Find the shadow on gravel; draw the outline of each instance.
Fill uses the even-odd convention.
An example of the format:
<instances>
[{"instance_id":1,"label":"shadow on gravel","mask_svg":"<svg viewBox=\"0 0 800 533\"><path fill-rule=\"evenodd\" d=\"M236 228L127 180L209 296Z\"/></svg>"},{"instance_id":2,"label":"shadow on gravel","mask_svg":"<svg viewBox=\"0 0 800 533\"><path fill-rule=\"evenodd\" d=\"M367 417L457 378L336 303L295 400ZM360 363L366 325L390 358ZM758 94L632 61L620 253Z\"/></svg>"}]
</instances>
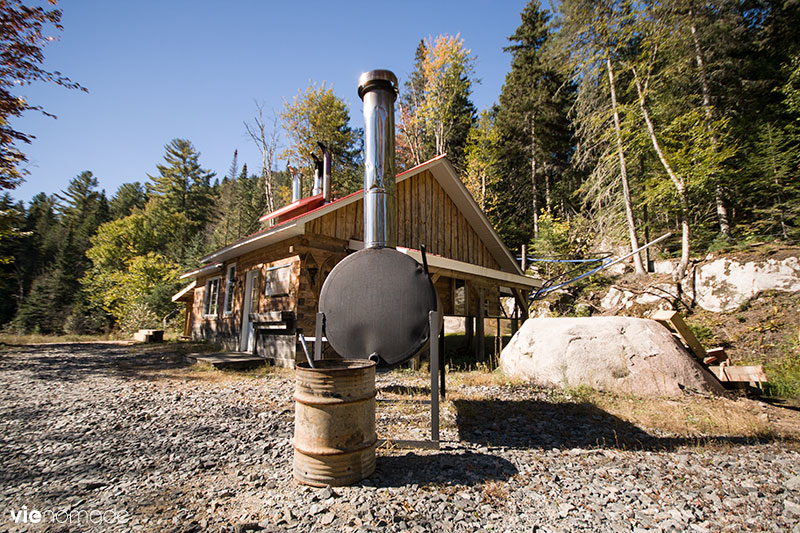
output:
<instances>
[{"instance_id":1,"label":"shadow on gravel","mask_svg":"<svg viewBox=\"0 0 800 533\"><path fill-rule=\"evenodd\" d=\"M423 396L430 397L430 386L415 386L393 385L383 385L378 387L378 391L383 393L396 394L408 396Z\"/></svg>"},{"instance_id":2,"label":"shadow on gravel","mask_svg":"<svg viewBox=\"0 0 800 533\"><path fill-rule=\"evenodd\" d=\"M467 451L462 453L440 453L429 455L418 455L412 452L399 456L377 456L376 473L365 483L379 487L400 487L416 484L473 485L494 480L506 480L518 472L517 468L510 462L503 458L492 455Z\"/></svg>"},{"instance_id":3,"label":"shadow on gravel","mask_svg":"<svg viewBox=\"0 0 800 533\"><path fill-rule=\"evenodd\" d=\"M688 445L711 443L739 445L763 443L782 439L768 436L760 438L729 436L680 437L661 437L654 435L591 404L552 403L532 400L515 401L495 400L455 400L456 422L460 439L469 442L486 445L528 449L575 448L610 448L634 450L666 450Z\"/></svg>"},{"instance_id":4,"label":"shadow on gravel","mask_svg":"<svg viewBox=\"0 0 800 533\"><path fill-rule=\"evenodd\" d=\"M71 382L102 375L110 375L135 378L152 379L158 375L152 372L188 367L190 363L186 361L177 346L168 344L141 346L110 343L65 343L63 344L46 344L17 347L12 354L7 355L0 352L0 370L29 372L36 379Z\"/></svg>"}]
</instances>

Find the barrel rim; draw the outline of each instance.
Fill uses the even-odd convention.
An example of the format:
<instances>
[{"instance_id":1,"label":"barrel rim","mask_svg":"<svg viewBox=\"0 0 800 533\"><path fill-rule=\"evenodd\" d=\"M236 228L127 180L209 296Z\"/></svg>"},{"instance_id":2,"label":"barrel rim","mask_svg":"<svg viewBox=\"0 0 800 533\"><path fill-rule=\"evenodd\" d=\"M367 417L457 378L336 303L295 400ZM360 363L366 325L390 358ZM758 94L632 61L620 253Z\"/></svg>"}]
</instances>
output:
<instances>
[{"instance_id":1,"label":"barrel rim","mask_svg":"<svg viewBox=\"0 0 800 533\"><path fill-rule=\"evenodd\" d=\"M316 368L311 368L308 362L300 362L296 364L296 368L305 372L319 373L336 372L343 372L367 369L377 366L377 362L366 359L331 359L325 360L314 361Z\"/></svg>"}]
</instances>

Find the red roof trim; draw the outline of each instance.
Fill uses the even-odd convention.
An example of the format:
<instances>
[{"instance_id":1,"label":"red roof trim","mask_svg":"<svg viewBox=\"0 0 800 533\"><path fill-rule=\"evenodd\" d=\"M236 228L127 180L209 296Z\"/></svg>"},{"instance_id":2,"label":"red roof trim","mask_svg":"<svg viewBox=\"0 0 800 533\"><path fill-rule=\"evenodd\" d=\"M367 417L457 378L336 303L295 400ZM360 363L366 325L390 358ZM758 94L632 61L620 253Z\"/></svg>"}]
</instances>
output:
<instances>
[{"instance_id":1,"label":"red roof trim","mask_svg":"<svg viewBox=\"0 0 800 533\"><path fill-rule=\"evenodd\" d=\"M258 220L262 222L287 215L291 215L296 211L302 210L304 207L306 212L311 209L310 205L323 202L323 194L318 194L318 195L307 197L282 207L274 211L263 216ZM315 204L313 207L317 207Z\"/></svg>"}]
</instances>

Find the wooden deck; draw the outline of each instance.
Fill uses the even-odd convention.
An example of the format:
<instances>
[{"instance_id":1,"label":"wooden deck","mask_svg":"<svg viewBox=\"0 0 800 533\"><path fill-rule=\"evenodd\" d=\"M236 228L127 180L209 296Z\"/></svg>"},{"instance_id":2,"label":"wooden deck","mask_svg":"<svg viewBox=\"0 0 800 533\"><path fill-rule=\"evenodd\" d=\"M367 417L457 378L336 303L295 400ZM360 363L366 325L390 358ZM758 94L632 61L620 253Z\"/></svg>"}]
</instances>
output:
<instances>
[{"instance_id":1,"label":"wooden deck","mask_svg":"<svg viewBox=\"0 0 800 533\"><path fill-rule=\"evenodd\" d=\"M217 353L189 354L185 356L188 361L192 363L205 363L220 369L248 369L266 365L268 363L267 359L252 354L247 352L222 352Z\"/></svg>"}]
</instances>

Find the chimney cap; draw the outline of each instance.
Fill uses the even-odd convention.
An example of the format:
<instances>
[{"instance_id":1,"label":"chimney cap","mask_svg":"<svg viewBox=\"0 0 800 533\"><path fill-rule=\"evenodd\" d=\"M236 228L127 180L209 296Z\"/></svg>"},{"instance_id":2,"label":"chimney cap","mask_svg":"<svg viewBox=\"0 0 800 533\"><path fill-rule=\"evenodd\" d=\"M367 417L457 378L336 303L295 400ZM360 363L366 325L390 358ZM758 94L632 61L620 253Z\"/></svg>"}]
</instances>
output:
<instances>
[{"instance_id":1,"label":"chimney cap","mask_svg":"<svg viewBox=\"0 0 800 533\"><path fill-rule=\"evenodd\" d=\"M365 93L375 87L382 86L391 89L396 97L398 90L397 86L398 82L394 73L389 70L381 69L377 69L362 73L359 77L359 82L358 91L359 97L363 99Z\"/></svg>"}]
</instances>

